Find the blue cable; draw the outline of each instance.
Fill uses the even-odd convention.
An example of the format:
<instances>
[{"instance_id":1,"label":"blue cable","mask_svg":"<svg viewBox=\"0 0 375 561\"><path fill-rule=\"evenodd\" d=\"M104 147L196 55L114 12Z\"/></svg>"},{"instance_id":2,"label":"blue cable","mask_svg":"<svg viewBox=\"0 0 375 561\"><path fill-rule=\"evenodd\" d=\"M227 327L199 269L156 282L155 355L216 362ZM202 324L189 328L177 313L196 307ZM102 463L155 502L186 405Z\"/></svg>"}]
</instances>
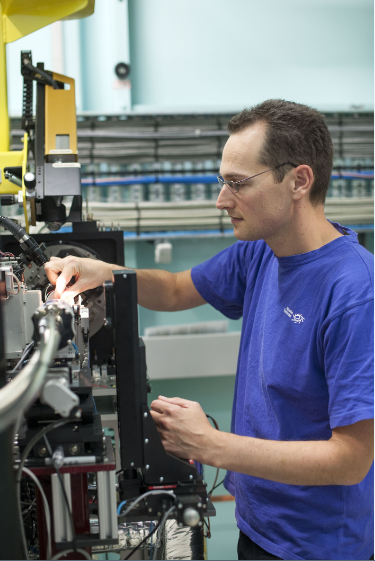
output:
<instances>
[{"instance_id":1,"label":"blue cable","mask_svg":"<svg viewBox=\"0 0 375 561\"><path fill-rule=\"evenodd\" d=\"M119 505L117 511L117 515L120 516L122 507L126 504L127 501L122 501Z\"/></svg>"},{"instance_id":2,"label":"blue cable","mask_svg":"<svg viewBox=\"0 0 375 561\"><path fill-rule=\"evenodd\" d=\"M149 175L133 177L120 177L114 178L108 177L94 179L90 177L82 179L82 185L91 186L91 185L102 186L121 185L144 184L164 183L165 184L181 183L186 184L208 184L217 182L217 175L180 175ZM372 179L374 175L374 171L332 171L332 178L355 178Z\"/></svg>"}]
</instances>

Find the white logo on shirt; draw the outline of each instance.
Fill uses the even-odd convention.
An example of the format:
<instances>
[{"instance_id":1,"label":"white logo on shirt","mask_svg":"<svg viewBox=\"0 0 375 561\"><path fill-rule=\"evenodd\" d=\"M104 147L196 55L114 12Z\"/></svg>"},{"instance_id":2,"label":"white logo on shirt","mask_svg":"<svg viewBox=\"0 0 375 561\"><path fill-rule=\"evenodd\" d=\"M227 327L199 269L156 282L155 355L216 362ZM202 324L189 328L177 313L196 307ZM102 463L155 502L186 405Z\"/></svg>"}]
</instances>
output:
<instances>
[{"instance_id":1,"label":"white logo on shirt","mask_svg":"<svg viewBox=\"0 0 375 561\"><path fill-rule=\"evenodd\" d=\"M284 307L284 313L291 319L293 323L298 323L298 324L302 323L305 319L302 315L303 314L296 313L298 314L294 314L292 310L290 308L286 307L285 309Z\"/></svg>"}]
</instances>

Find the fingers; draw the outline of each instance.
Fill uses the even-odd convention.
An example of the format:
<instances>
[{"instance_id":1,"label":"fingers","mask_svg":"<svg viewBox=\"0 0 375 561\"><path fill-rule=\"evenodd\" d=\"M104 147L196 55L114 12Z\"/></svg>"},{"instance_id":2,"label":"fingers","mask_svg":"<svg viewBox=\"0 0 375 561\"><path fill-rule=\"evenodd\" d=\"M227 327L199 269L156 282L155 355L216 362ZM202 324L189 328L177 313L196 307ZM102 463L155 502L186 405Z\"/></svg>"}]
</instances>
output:
<instances>
[{"instance_id":1,"label":"fingers","mask_svg":"<svg viewBox=\"0 0 375 561\"><path fill-rule=\"evenodd\" d=\"M47 276L51 283L51 284L55 285L58 277L64 266L62 262L63 260L59 258L53 257L51 257L51 260L44 265Z\"/></svg>"},{"instance_id":2,"label":"fingers","mask_svg":"<svg viewBox=\"0 0 375 561\"><path fill-rule=\"evenodd\" d=\"M73 276L77 273L77 269L74 263L67 263L56 280L55 297L60 298L64 291L67 285ZM75 283L74 288L75 289L77 283ZM76 293L79 294L79 292Z\"/></svg>"},{"instance_id":3,"label":"fingers","mask_svg":"<svg viewBox=\"0 0 375 561\"><path fill-rule=\"evenodd\" d=\"M182 407L187 408L191 407L195 402L177 397L170 398L163 396L158 396L158 399L161 401Z\"/></svg>"}]
</instances>

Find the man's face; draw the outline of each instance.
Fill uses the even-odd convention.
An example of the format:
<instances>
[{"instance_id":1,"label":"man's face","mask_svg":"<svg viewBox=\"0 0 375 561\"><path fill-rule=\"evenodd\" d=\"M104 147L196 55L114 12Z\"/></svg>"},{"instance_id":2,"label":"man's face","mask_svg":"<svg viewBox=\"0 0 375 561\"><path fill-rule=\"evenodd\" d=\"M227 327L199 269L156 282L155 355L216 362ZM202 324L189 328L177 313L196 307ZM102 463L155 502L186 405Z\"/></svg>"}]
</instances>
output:
<instances>
[{"instance_id":1,"label":"man's face","mask_svg":"<svg viewBox=\"0 0 375 561\"><path fill-rule=\"evenodd\" d=\"M285 235L292 213L292 197L293 181L288 172L282 183L275 183L272 172L269 172L239 184L239 193L232 193L228 187L224 186L219 195L216 205L219 210L227 210L234 227L234 235L241 240L248 241L262 239L266 241ZM242 131L230 136L224 148L220 172L226 181L238 181L266 170L265 166L259 163L258 157L265 138L265 123L257 123Z\"/></svg>"}]
</instances>

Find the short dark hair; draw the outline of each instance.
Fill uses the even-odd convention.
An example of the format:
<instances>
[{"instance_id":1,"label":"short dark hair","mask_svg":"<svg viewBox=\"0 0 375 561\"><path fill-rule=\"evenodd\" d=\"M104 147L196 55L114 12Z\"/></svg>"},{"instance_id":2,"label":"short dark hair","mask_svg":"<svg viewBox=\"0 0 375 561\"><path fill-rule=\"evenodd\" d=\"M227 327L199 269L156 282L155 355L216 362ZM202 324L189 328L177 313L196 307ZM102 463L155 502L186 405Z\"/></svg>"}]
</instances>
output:
<instances>
[{"instance_id":1,"label":"short dark hair","mask_svg":"<svg viewBox=\"0 0 375 561\"><path fill-rule=\"evenodd\" d=\"M307 164L312 168L314 175L314 182L310 192L310 201L313 205L324 204L331 176L333 161L333 147L331 138L323 115L316 110L305 105L278 99L272 99L263 102L234 116L228 123L228 129L231 134L237 133L258 122L264 122L266 126L266 136L264 144L259 155L260 163L271 168L283 162L292 162L298 165ZM288 170L288 166L283 166L273 171L275 181L279 183L283 180Z\"/></svg>"}]
</instances>

